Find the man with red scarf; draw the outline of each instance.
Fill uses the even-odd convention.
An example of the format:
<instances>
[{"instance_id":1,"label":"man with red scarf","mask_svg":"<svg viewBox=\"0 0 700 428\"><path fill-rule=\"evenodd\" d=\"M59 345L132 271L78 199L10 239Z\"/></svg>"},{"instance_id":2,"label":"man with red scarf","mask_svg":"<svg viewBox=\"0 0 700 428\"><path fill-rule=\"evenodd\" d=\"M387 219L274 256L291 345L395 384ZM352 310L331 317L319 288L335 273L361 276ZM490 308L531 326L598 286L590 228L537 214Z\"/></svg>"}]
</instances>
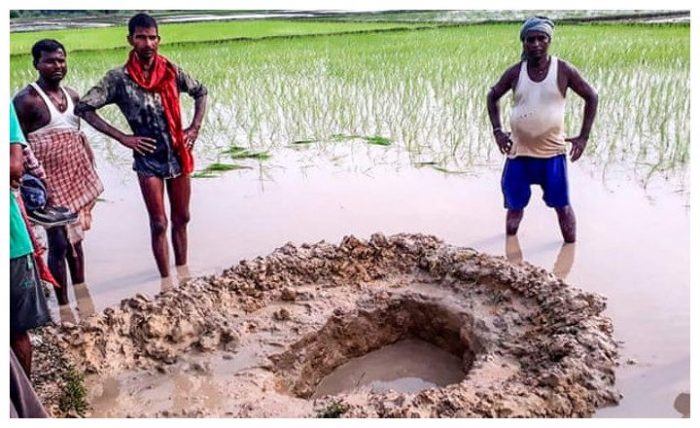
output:
<instances>
[{"instance_id":1,"label":"man with red scarf","mask_svg":"<svg viewBox=\"0 0 700 428\"><path fill-rule=\"evenodd\" d=\"M126 64L108 72L99 83L88 91L75 108L75 112L96 129L114 139L133 151L133 168L137 173L140 188L149 214L152 249L161 277L169 277L169 254L166 234L168 222L164 202L164 189L170 199L171 234L176 265L182 266L187 264L187 224L189 220L190 175L194 167L191 151L196 140L205 112L207 96L206 88L180 68L158 53L160 38L156 21L146 13L138 13L129 20L127 39L132 48ZM125 133L109 124L97 114L96 110L108 104L116 104L124 115L132 131L132 135ZM183 130L179 98L180 92L185 92L195 100L195 112L190 126Z\"/></svg>"}]
</instances>

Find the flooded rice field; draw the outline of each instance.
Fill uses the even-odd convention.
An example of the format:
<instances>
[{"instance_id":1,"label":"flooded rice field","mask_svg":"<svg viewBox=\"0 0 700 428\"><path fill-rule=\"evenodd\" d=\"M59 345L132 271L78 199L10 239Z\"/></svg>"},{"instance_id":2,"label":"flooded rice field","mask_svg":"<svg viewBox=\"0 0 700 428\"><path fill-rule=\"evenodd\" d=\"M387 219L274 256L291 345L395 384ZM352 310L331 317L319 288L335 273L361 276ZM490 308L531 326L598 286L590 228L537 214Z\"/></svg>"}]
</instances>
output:
<instances>
[{"instance_id":1,"label":"flooded rice field","mask_svg":"<svg viewBox=\"0 0 700 428\"><path fill-rule=\"evenodd\" d=\"M91 416L525 416L678 417L686 414L689 389L689 208L688 204L689 62L687 27L571 26L562 29L556 53L576 64L600 92L599 114L588 149L580 161L569 165L570 189L578 226L578 242L563 246L554 212L544 206L540 191L535 189L517 238L505 239L500 176L503 161L494 146L485 113L485 94L500 70L518 56L517 42L509 60L499 52L474 51L486 40L508 46L517 26L494 26L346 36L171 48L167 53L210 88L210 107L197 149L197 178L193 180L188 266L161 281L151 255L148 223L128 152L89 129L105 191L93 212L93 227L86 237L87 283L74 288L69 308L52 307L64 349L84 371ZM82 92L126 55L119 51L73 54L69 84ZM13 92L31 79L28 58L15 56L10 60ZM378 254L351 266L336 266L337 251ZM281 274L274 267L306 253L315 264ZM578 130L582 106L571 95L566 132ZM479 281L452 270L467 265L477 259L492 273L474 273ZM54 395L48 374L41 391L45 398ZM422 372L421 357L441 362ZM273 275L250 276L271 263ZM414 324L428 313L440 322ZM416 354L409 361L395 358L400 353ZM546 312L558 301L563 311ZM327 264L338 270L324 278ZM495 340L509 335L523 342ZM113 109L105 115L120 124ZM571 316L582 309L590 318Z\"/></svg>"}]
</instances>

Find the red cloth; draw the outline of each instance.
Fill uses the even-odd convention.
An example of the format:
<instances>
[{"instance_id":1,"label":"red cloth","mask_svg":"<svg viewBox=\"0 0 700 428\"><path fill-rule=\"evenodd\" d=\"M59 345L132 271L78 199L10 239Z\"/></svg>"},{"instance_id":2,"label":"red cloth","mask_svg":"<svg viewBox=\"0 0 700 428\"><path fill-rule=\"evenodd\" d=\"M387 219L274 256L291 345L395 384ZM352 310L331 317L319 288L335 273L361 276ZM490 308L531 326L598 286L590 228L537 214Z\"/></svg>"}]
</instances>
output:
<instances>
[{"instance_id":1,"label":"red cloth","mask_svg":"<svg viewBox=\"0 0 700 428\"><path fill-rule=\"evenodd\" d=\"M52 274L43 258L44 249L38 242L34 234L32 226L27 216L25 208L21 197L14 196L19 207L23 218L34 249L34 259L41 279L52 284L56 288L62 288Z\"/></svg>"},{"instance_id":2,"label":"red cloth","mask_svg":"<svg viewBox=\"0 0 700 428\"><path fill-rule=\"evenodd\" d=\"M132 80L146 91L158 93L161 98L169 131L174 148L178 153L181 159L183 172L190 173L194 170L194 163L191 151L185 146L181 117L179 94L176 78L177 72L175 68L164 56L157 54L148 79L144 76L141 65L135 51L131 50L126 68Z\"/></svg>"}]
</instances>

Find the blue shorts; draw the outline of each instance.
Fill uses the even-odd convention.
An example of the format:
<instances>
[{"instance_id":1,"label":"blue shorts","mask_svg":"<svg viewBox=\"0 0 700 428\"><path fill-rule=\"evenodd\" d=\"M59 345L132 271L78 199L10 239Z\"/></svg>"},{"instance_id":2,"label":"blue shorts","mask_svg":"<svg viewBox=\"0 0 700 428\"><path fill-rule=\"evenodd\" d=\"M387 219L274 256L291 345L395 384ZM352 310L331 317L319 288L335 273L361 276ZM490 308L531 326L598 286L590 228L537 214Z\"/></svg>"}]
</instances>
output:
<instances>
[{"instance_id":1,"label":"blue shorts","mask_svg":"<svg viewBox=\"0 0 700 428\"><path fill-rule=\"evenodd\" d=\"M569 198L567 172L567 162L565 153L551 158L518 157L506 160L501 181L501 185L504 197L504 205L506 209L520 210L526 207L529 201L531 194L530 186L534 184L540 185L543 190L543 199L547 206L554 208L564 207L570 204Z\"/></svg>"}]
</instances>

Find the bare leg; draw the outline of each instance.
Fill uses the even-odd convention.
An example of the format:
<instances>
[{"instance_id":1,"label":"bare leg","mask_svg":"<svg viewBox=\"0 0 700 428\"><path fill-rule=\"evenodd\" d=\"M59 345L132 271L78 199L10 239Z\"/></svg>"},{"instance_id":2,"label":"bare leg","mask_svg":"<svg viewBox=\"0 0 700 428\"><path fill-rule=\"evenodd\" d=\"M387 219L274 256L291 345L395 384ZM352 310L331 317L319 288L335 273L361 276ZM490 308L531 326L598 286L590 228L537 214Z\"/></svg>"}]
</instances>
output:
<instances>
[{"instance_id":1,"label":"bare leg","mask_svg":"<svg viewBox=\"0 0 700 428\"><path fill-rule=\"evenodd\" d=\"M84 267L84 258L82 246L82 241L78 241L69 247L66 255L66 259L73 285L80 284L85 282Z\"/></svg>"},{"instance_id":2,"label":"bare leg","mask_svg":"<svg viewBox=\"0 0 700 428\"><path fill-rule=\"evenodd\" d=\"M510 235L506 237L506 257L510 262L515 264L519 264L523 262L523 254L519 242L517 235Z\"/></svg>"},{"instance_id":3,"label":"bare leg","mask_svg":"<svg viewBox=\"0 0 700 428\"><path fill-rule=\"evenodd\" d=\"M56 279L60 286L60 288L53 287L56 294L59 305L64 305L68 304L68 294L66 264L66 257L71 248L67 238L65 227L54 227L47 229L48 249L48 265L52 275Z\"/></svg>"},{"instance_id":4,"label":"bare leg","mask_svg":"<svg viewBox=\"0 0 700 428\"><path fill-rule=\"evenodd\" d=\"M28 378L30 379L32 355L32 348L28 333L26 331L22 333L11 333L11 340L10 345Z\"/></svg>"},{"instance_id":5,"label":"bare leg","mask_svg":"<svg viewBox=\"0 0 700 428\"><path fill-rule=\"evenodd\" d=\"M96 311L94 302L90 294L90 292L86 283L79 283L74 285L74 291L76 299L77 307L81 320L95 313Z\"/></svg>"},{"instance_id":6,"label":"bare leg","mask_svg":"<svg viewBox=\"0 0 700 428\"><path fill-rule=\"evenodd\" d=\"M508 209L506 219L506 235L516 235L518 231L519 226L524 214L524 210L520 210Z\"/></svg>"},{"instance_id":7,"label":"bare leg","mask_svg":"<svg viewBox=\"0 0 700 428\"><path fill-rule=\"evenodd\" d=\"M188 279L191 278L191 273L188 266L186 265L176 266L177 276L177 283L179 284Z\"/></svg>"},{"instance_id":8,"label":"bare leg","mask_svg":"<svg viewBox=\"0 0 700 428\"><path fill-rule=\"evenodd\" d=\"M166 277L162 277L161 279L160 288L161 293L165 292L173 288L173 280L175 280L171 277L170 276Z\"/></svg>"},{"instance_id":9,"label":"bare leg","mask_svg":"<svg viewBox=\"0 0 700 428\"><path fill-rule=\"evenodd\" d=\"M152 250L161 277L167 277L169 274L169 254L166 235L168 222L164 207L164 188L163 179L158 177L139 175L138 178L144 201L148 212L151 232L151 238Z\"/></svg>"},{"instance_id":10,"label":"bare leg","mask_svg":"<svg viewBox=\"0 0 700 428\"><path fill-rule=\"evenodd\" d=\"M190 219L189 205L191 192L190 177L188 174L183 174L167 181L167 188L171 209L171 220L172 224L171 235L175 258L176 266L182 266L187 264L187 248L188 244L187 235L187 225Z\"/></svg>"},{"instance_id":11,"label":"bare leg","mask_svg":"<svg viewBox=\"0 0 700 428\"><path fill-rule=\"evenodd\" d=\"M576 220L574 212L571 206L567 204L567 206L559 208L555 208L557 214L560 227L563 238L566 243L572 243L576 241Z\"/></svg>"},{"instance_id":12,"label":"bare leg","mask_svg":"<svg viewBox=\"0 0 700 428\"><path fill-rule=\"evenodd\" d=\"M59 306L59 315L61 322L66 323L66 322L70 323L77 324L77 319L76 321L75 315L69 305L63 305Z\"/></svg>"},{"instance_id":13,"label":"bare leg","mask_svg":"<svg viewBox=\"0 0 700 428\"><path fill-rule=\"evenodd\" d=\"M561 248L552 270L556 277L563 280L567 277L571 270L574 262L575 254L575 243L564 243Z\"/></svg>"}]
</instances>

